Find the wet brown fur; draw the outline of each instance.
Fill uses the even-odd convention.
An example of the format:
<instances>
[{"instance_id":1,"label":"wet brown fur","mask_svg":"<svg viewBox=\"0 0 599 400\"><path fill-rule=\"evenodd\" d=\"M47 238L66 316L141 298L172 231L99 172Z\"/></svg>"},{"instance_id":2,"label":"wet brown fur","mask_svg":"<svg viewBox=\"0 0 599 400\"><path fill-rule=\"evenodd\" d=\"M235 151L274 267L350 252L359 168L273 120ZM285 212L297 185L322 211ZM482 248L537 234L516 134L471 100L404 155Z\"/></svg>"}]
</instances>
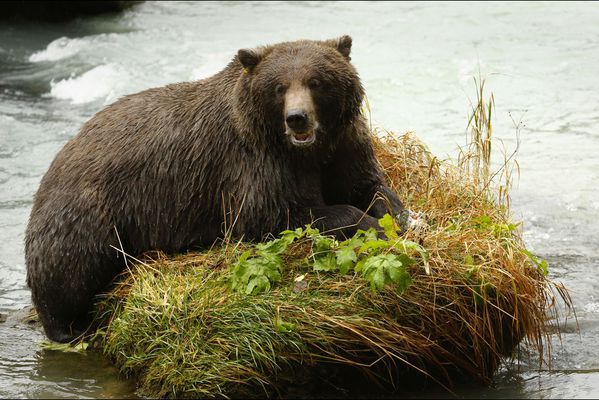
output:
<instances>
[{"instance_id":1,"label":"wet brown fur","mask_svg":"<svg viewBox=\"0 0 599 400\"><path fill-rule=\"evenodd\" d=\"M286 42L251 50L243 50L218 74L200 81L173 84L126 96L96 114L58 154L43 178L35 199L26 235L27 281L47 335L53 340L68 341L85 328L94 296L102 292L126 264L111 245L133 255L156 248L171 253L210 245L229 228L232 237L259 241L264 235L317 220L317 226L341 236L373 226L388 208L379 200L364 214L377 192L386 196L393 212L398 213L403 209L396 195L385 185L372 148L366 123L360 112L363 90L356 72L349 60L351 38L345 36L335 40ZM275 90L277 85L306 84L312 78L318 78L319 88L311 88L315 112L321 127L314 144L305 148L295 148L285 135L284 96Z\"/></svg>"}]
</instances>

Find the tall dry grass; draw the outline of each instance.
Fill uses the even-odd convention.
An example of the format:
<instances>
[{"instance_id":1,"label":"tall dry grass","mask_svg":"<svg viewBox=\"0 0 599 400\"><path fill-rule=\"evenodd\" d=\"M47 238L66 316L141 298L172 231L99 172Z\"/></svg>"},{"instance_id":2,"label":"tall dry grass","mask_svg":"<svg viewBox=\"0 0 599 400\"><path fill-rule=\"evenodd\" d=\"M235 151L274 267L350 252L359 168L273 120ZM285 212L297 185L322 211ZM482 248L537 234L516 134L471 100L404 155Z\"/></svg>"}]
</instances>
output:
<instances>
[{"instance_id":1,"label":"tall dry grass","mask_svg":"<svg viewBox=\"0 0 599 400\"><path fill-rule=\"evenodd\" d=\"M412 283L402 294L390 286L379 292L371 290L367 282L351 270L348 274L316 272L306 264L313 246L305 239L292 244L283 255L285 267L280 281L265 293L250 296L232 291L230 283L230 267L249 245L229 240L205 252L170 257L157 252L136 264L99 304L98 320L105 322L94 339L125 373L137 377L145 394L158 397L224 397L286 395L290 381L303 381L306 371L325 371L333 365L360 371L367 381L401 389L410 373L450 388L456 376L466 376L488 384L501 362L523 342L543 357L552 349L546 319L554 310L556 296L569 300L566 289L548 279L541 263L527 252L518 223L509 218L510 174L490 171L493 97L484 102L482 82L469 124L472 131L471 144L455 164L437 159L415 135L373 134L373 144L388 181L409 208L426 212L429 227L406 232L406 238L422 245L429 252L429 274L420 262L408 267ZM507 156L502 169L512 170Z\"/></svg>"}]
</instances>

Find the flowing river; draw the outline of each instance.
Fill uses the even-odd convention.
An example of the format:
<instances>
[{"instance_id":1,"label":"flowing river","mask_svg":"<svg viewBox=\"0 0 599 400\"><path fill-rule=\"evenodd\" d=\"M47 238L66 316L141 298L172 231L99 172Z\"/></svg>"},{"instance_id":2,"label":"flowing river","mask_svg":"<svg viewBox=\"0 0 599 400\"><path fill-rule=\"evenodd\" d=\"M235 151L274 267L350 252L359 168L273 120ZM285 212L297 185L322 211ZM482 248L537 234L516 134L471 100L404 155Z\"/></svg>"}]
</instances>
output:
<instances>
[{"instance_id":1,"label":"flowing river","mask_svg":"<svg viewBox=\"0 0 599 400\"><path fill-rule=\"evenodd\" d=\"M93 352L82 354L43 350L39 345L45 338L39 329L23 324L15 313L32 303L25 281L24 234L35 191L54 156L92 115L122 95L178 81L199 79L221 70L240 48L303 38L326 39L349 33L353 38L352 60L366 88L374 125L399 133L414 131L441 158L455 158L466 141L466 127L470 103L476 96L473 78L481 73L495 99L494 134L510 154L520 142L517 156L522 174L512 193L513 218L523 221L525 239L531 251L548 261L551 278L565 283L572 296L577 318L564 319L560 337L554 334L551 370L525 358L519 366L507 365L500 369L492 386L460 385L455 393L466 398L572 398L599 397L599 186L599 3L512 2L500 3L456 3L266 2L262 3L146 2L117 14L80 19L66 23L0 22L0 313L9 318L0 325L0 398L92 397L136 397L135 383L121 377L111 363ZM446 397L447 393L433 389L415 394L419 397Z\"/></svg>"}]
</instances>

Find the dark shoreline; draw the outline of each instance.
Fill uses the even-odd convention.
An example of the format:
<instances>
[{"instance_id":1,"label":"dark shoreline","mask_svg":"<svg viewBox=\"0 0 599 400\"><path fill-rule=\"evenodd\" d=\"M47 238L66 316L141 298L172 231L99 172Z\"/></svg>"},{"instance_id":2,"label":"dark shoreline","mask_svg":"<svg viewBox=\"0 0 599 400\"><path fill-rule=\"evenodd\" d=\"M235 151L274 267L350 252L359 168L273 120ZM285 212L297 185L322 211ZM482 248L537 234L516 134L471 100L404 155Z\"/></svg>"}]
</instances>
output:
<instances>
[{"instance_id":1,"label":"dark shoreline","mask_svg":"<svg viewBox=\"0 0 599 400\"><path fill-rule=\"evenodd\" d=\"M35 1L13 0L2 2L2 13L0 13L0 20L31 20L49 22L62 22L80 17L91 16L108 13L118 13L142 1Z\"/></svg>"}]
</instances>

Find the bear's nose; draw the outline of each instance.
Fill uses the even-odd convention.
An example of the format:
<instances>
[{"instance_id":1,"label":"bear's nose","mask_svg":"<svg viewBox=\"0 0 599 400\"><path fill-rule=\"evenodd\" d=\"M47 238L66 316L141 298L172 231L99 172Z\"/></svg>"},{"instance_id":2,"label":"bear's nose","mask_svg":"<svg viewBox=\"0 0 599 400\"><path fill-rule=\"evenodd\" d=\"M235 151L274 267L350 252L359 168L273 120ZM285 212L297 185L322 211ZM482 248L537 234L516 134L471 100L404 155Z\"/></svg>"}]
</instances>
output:
<instances>
[{"instance_id":1,"label":"bear's nose","mask_svg":"<svg viewBox=\"0 0 599 400\"><path fill-rule=\"evenodd\" d=\"M286 122L289 128L297 132L302 132L306 130L308 126L308 117L307 113L303 110L299 109L294 109L287 112L286 118Z\"/></svg>"}]
</instances>

